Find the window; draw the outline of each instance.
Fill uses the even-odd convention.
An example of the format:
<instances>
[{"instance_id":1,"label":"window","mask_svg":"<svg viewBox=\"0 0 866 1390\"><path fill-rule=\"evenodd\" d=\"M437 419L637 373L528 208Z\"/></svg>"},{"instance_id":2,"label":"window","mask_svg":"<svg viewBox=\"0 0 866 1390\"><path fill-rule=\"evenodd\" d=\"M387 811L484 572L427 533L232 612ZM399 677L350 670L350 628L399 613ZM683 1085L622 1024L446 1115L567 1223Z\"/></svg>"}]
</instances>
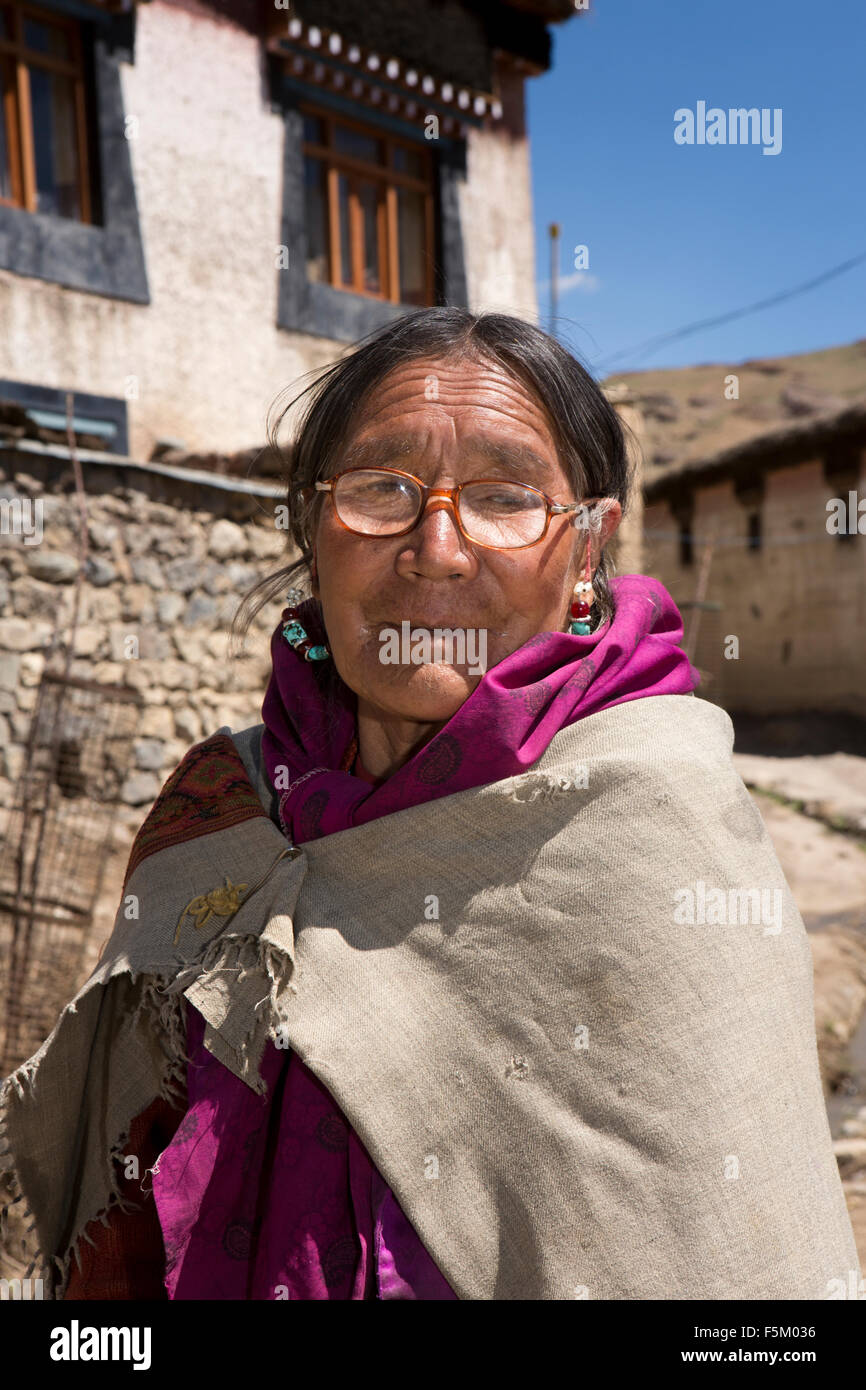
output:
<instances>
[{"instance_id":1,"label":"window","mask_svg":"<svg viewBox=\"0 0 866 1390\"><path fill-rule=\"evenodd\" d=\"M73 429L77 437L87 441L82 447L123 455L128 454L128 429L127 406L125 399L95 395L75 390L73 394ZM33 384L0 379L0 403L18 405L33 424L57 434L59 443L66 445L66 391Z\"/></svg>"},{"instance_id":2,"label":"window","mask_svg":"<svg viewBox=\"0 0 866 1390\"><path fill-rule=\"evenodd\" d=\"M15 1L0 0L0 203L26 210L87 223L93 221L88 143L83 46L80 25L74 20Z\"/></svg>"},{"instance_id":3,"label":"window","mask_svg":"<svg viewBox=\"0 0 866 1390\"><path fill-rule=\"evenodd\" d=\"M748 519L747 550L760 550L762 547L762 520L760 512L756 511L749 514Z\"/></svg>"},{"instance_id":4,"label":"window","mask_svg":"<svg viewBox=\"0 0 866 1390\"><path fill-rule=\"evenodd\" d=\"M134 61L135 8L113 13L103 6L80 7L91 17L80 24L69 22L64 15L9 0L0 0L0 268L60 285L139 304L150 303L129 141L121 137L125 120L121 66ZM70 82L57 86L50 74L45 85L46 61L64 45L75 56L76 76L50 69ZM62 105L70 84L76 94L72 108ZM89 146L82 133L86 125L93 141ZM76 120L71 124L62 123L71 110ZM62 69L74 65L56 57ZM86 120L80 120L83 95ZM70 150L76 158L70 172ZM27 103L19 98L26 87ZM34 88L37 120L34 126ZM24 19L34 27L24 30Z\"/></svg>"},{"instance_id":5,"label":"window","mask_svg":"<svg viewBox=\"0 0 866 1390\"><path fill-rule=\"evenodd\" d=\"M308 280L394 303L421 306L434 303L433 266L433 173L430 153L422 147L353 122L303 107L304 190Z\"/></svg>"}]
</instances>

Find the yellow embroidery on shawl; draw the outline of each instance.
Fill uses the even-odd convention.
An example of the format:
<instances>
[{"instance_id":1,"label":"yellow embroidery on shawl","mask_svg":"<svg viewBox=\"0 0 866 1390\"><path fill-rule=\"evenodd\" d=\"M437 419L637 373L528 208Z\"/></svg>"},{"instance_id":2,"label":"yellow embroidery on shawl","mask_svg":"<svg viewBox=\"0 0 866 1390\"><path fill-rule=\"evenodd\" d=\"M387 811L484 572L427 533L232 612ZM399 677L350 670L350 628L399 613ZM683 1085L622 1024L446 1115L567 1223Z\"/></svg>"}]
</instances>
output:
<instances>
[{"instance_id":1,"label":"yellow embroidery on shawl","mask_svg":"<svg viewBox=\"0 0 866 1390\"><path fill-rule=\"evenodd\" d=\"M246 884L232 885L230 878L226 874L224 885L205 894L194 897L181 914L177 926L173 944L177 945L183 920L188 914L195 918L194 927L199 929L205 926L213 916L229 917L237 911L241 904L240 894L250 885Z\"/></svg>"},{"instance_id":2,"label":"yellow embroidery on shawl","mask_svg":"<svg viewBox=\"0 0 866 1390\"><path fill-rule=\"evenodd\" d=\"M178 944L181 929L184 919L188 915L193 916L195 930L205 926L213 916L231 918L246 900L239 896L250 886L246 883L233 885L228 875L224 875L224 884L207 893L193 897L181 914L177 924L173 945ZM247 896L251 897L263 884L280 861L287 856L296 857L301 851L295 846L291 846L279 852L269 868Z\"/></svg>"}]
</instances>

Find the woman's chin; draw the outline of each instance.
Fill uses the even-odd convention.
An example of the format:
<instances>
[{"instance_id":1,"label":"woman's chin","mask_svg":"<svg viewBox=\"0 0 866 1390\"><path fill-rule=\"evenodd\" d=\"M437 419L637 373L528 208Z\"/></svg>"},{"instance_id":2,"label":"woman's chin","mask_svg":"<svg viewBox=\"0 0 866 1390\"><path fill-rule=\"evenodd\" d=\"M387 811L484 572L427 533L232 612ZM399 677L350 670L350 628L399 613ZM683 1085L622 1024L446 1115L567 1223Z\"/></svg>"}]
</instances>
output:
<instances>
[{"instance_id":1,"label":"woman's chin","mask_svg":"<svg viewBox=\"0 0 866 1390\"><path fill-rule=\"evenodd\" d=\"M365 702L378 708L386 716L426 723L445 723L454 715L480 682L482 674L472 674L463 668L434 663L410 667L391 667L387 678L383 680L380 671L376 673L379 678L365 683L358 696Z\"/></svg>"}]
</instances>

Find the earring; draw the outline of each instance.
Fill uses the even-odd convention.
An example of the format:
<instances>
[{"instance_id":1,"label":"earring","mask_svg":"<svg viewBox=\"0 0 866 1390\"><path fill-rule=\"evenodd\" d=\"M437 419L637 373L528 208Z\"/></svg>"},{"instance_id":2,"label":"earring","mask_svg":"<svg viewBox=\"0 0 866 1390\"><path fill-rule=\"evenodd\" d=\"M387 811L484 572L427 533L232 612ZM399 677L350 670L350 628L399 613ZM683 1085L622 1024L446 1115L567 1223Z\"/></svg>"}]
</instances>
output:
<instances>
[{"instance_id":1,"label":"earring","mask_svg":"<svg viewBox=\"0 0 866 1390\"><path fill-rule=\"evenodd\" d=\"M290 607L286 613L287 621L282 630L282 635L298 654L308 661L319 661L328 659L331 655L327 646L323 644L316 644L309 638L305 629L299 620L297 607ZM290 590L287 598L290 603L294 600L298 591Z\"/></svg>"},{"instance_id":2,"label":"earring","mask_svg":"<svg viewBox=\"0 0 866 1390\"><path fill-rule=\"evenodd\" d=\"M574 590L574 597L570 608L571 622L568 630L571 635L588 635L590 631L589 617L594 597L591 577L592 573L591 564L591 541L588 537L585 572L584 579L576 584Z\"/></svg>"}]
</instances>

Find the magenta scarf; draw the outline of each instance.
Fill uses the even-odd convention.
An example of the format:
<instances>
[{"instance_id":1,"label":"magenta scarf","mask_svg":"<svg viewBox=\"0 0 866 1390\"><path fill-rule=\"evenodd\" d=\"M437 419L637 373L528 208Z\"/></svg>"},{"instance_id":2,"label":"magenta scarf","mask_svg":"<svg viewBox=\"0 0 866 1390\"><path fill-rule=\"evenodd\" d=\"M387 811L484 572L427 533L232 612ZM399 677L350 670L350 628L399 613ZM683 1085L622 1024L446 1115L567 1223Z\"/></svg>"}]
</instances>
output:
<instances>
[{"instance_id":1,"label":"magenta scarf","mask_svg":"<svg viewBox=\"0 0 866 1390\"><path fill-rule=\"evenodd\" d=\"M175 1136L159 1159L152 1183L166 1249L166 1288L171 1299L455 1299L455 1295L329 1092L297 1055L266 1044L260 1070L268 1092L259 1097L203 1047L204 1019L190 1006L188 1030L188 1110ZM355 735L354 698L333 670L326 673L300 659L281 636L285 613L272 638L273 674L263 703L265 763L273 785L278 765L289 767L290 785L279 797L283 830L298 843L435 798L517 774L534 764L560 729L595 711L649 695L690 693L700 678L679 647L683 627L676 606L660 582L638 575L613 580L614 618L586 637L543 632L490 670L450 721L407 765L377 788L341 769ZM314 632L310 605L302 618Z\"/></svg>"},{"instance_id":2,"label":"magenta scarf","mask_svg":"<svg viewBox=\"0 0 866 1390\"><path fill-rule=\"evenodd\" d=\"M684 627L675 603L660 581L641 575L627 575L611 580L614 616L585 637L558 632L542 632L486 672L476 688L438 734L378 788L340 769L355 733L355 698L329 663L308 663L300 658L281 635L287 609L271 639L272 673L261 711L266 728L262 742L264 762L272 785L286 787L286 774L277 782L276 768L288 767L288 788L278 792L280 823L291 842L301 843L443 796L523 773L544 753L555 734L577 720L609 706L652 695L688 693L698 685L699 675L680 647ZM317 605L310 599L301 608L301 619L311 636L316 630Z\"/></svg>"}]
</instances>

